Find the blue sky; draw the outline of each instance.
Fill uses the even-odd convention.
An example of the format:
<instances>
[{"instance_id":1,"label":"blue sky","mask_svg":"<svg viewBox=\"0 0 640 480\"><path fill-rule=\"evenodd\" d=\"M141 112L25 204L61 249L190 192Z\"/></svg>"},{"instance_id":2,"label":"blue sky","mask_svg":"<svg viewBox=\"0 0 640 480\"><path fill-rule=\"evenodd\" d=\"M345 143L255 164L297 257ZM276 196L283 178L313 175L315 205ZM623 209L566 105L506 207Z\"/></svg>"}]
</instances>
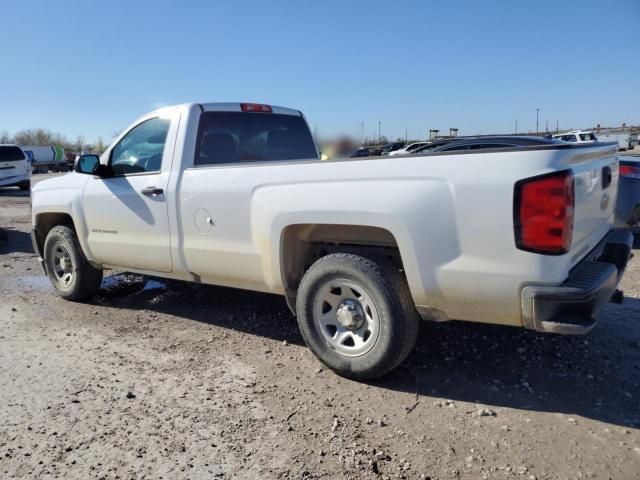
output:
<instances>
[{"instance_id":1,"label":"blue sky","mask_svg":"<svg viewBox=\"0 0 640 480\"><path fill-rule=\"evenodd\" d=\"M62 0L2 0L0 41L0 131L42 127L73 137L82 133L90 142L100 135L108 142L114 132L157 106L192 101L253 101L294 107L303 110L312 126L325 135L343 132L360 135L362 121L368 136L377 131L378 120L382 121L382 133L391 136L424 137L428 128L460 127L461 134L511 132L517 119L519 130L535 130L535 110L540 107L540 126L578 127L596 125L640 124L640 1L451 1L270 1Z\"/></svg>"}]
</instances>

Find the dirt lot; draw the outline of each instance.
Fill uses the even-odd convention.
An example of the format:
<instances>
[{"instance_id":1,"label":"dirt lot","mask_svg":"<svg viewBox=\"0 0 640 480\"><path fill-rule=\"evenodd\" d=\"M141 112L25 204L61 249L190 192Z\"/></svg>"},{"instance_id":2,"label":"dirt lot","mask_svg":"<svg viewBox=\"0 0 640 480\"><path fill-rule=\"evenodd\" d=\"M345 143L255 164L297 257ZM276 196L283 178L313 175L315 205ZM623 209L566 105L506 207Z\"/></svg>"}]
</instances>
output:
<instances>
[{"instance_id":1,"label":"dirt lot","mask_svg":"<svg viewBox=\"0 0 640 480\"><path fill-rule=\"evenodd\" d=\"M30 247L29 197L13 189L0 190L0 224L8 233L9 242L0 251L0 478L235 478L258 479L368 478L451 479L512 478L529 479L640 479L640 255L632 261L622 286L626 294L624 305L608 305L597 328L586 337L566 337L538 334L518 329L460 323L424 324L416 350L405 364L383 379L366 384L344 380L323 368L303 345L294 320L280 297L207 286L154 280L135 275L110 274L100 293L88 303L69 303L55 296Z\"/></svg>"}]
</instances>

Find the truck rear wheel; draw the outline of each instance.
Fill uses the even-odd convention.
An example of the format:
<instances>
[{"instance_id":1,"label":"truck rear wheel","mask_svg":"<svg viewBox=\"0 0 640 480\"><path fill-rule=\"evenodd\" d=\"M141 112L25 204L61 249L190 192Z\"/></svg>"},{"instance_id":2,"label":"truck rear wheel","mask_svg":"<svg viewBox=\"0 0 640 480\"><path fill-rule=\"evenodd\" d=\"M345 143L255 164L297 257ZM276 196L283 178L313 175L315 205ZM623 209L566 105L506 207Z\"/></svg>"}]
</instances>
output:
<instances>
[{"instance_id":1,"label":"truck rear wheel","mask_svg":"<svg viewBox=\"0 0 640 480\"><path fill-rule=\"evenodd\" d=\"M85 299L97 292L101 284L103 273L101 269L97 269L90 265L82 250L75 232L69 227L60 225L51 229L46 238L44 248L44 258L46 270L52 284L60 296L68 300L76 301Z\"/></svg>"},{"instance_id":2,"label":"truck rear wheel","mask_svg":"<svg viewBox=\"0 0 640 480\"><path fill-rule=\"evenodd\" d=\"M305 274L298 289L296 308L299 327L306 344L323 363L340 375L355 379L370 379L380 377L396 367L409 355L416 342L420 322L404 276L393 266L353 254L330 254L316 261Z\"/></svg>"}]
</instances>

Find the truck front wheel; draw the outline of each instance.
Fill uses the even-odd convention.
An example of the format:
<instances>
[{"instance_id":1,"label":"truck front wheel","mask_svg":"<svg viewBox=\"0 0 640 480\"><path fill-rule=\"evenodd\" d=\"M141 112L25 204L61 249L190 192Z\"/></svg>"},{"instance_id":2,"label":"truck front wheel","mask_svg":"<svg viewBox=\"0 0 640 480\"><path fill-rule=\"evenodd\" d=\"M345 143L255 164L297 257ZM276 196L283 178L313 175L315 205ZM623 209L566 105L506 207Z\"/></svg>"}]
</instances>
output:
<instances>
[{"instance_id":1,"label":"truck front wheel","mask_svg":"<svg viewBox=\"0 0 640 480\"><path fill-rule=\"evenodd\" d=\"M323 363L340 375L355 379L370 379L380 377L396 367L409 355L416 342L420 322L405 279L398 269L384 262L378 262L355 254L330 254L316 261L305 274L298 289L296 308L299 327L306 344Z\"/></svg>"},{"instance_id":2,"label":"truck front wheel","mask_svg":"<svg viewBox=\"0 0 640 480\"><path fill-rule=\"evenodd\" d=\"M75 232L67 226L56 226L50 230L46 238L44 246L44 259L47 273L53 286L61 297L75 301L83 300L97 292L101 284L102 278L102 269L97 269L90 265L82 250Z\"/></svg>"}]
</instances>

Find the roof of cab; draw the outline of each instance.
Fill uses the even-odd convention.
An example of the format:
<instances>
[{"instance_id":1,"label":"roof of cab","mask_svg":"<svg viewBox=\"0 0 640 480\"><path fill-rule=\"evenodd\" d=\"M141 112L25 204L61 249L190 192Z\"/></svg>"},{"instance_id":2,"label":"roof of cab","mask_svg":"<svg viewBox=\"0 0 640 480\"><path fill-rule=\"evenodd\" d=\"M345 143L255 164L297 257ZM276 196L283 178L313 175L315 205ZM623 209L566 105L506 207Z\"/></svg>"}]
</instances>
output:
<instances>
[{"instance_id":1,"label":"roof of cab","mask_svg":"<svg viewBox=\"0 0 640 480\"><path fill-rule=\"evenodd\" d=\"M199 104L203 111L221 111L240 112L242 111L241 106L242 103L256 103L254 102L216 102L214 103L203 103ZM302 114L299 110L267 104L271 108L273 113L278 114L283 114L297 116L302 116Z\"/></svg>"},{"instance_id":2,"label":"roof of cab","mask_svg":"<svg viewBox=\"0 0 640 480\"><path fill-rule=\"evenodd\" d=\"M555 134L552 136L557 137L558 137L569 134L590 134L594 132L590 130L572 130L567 132Z\"/></svg>"}]
</instances>

